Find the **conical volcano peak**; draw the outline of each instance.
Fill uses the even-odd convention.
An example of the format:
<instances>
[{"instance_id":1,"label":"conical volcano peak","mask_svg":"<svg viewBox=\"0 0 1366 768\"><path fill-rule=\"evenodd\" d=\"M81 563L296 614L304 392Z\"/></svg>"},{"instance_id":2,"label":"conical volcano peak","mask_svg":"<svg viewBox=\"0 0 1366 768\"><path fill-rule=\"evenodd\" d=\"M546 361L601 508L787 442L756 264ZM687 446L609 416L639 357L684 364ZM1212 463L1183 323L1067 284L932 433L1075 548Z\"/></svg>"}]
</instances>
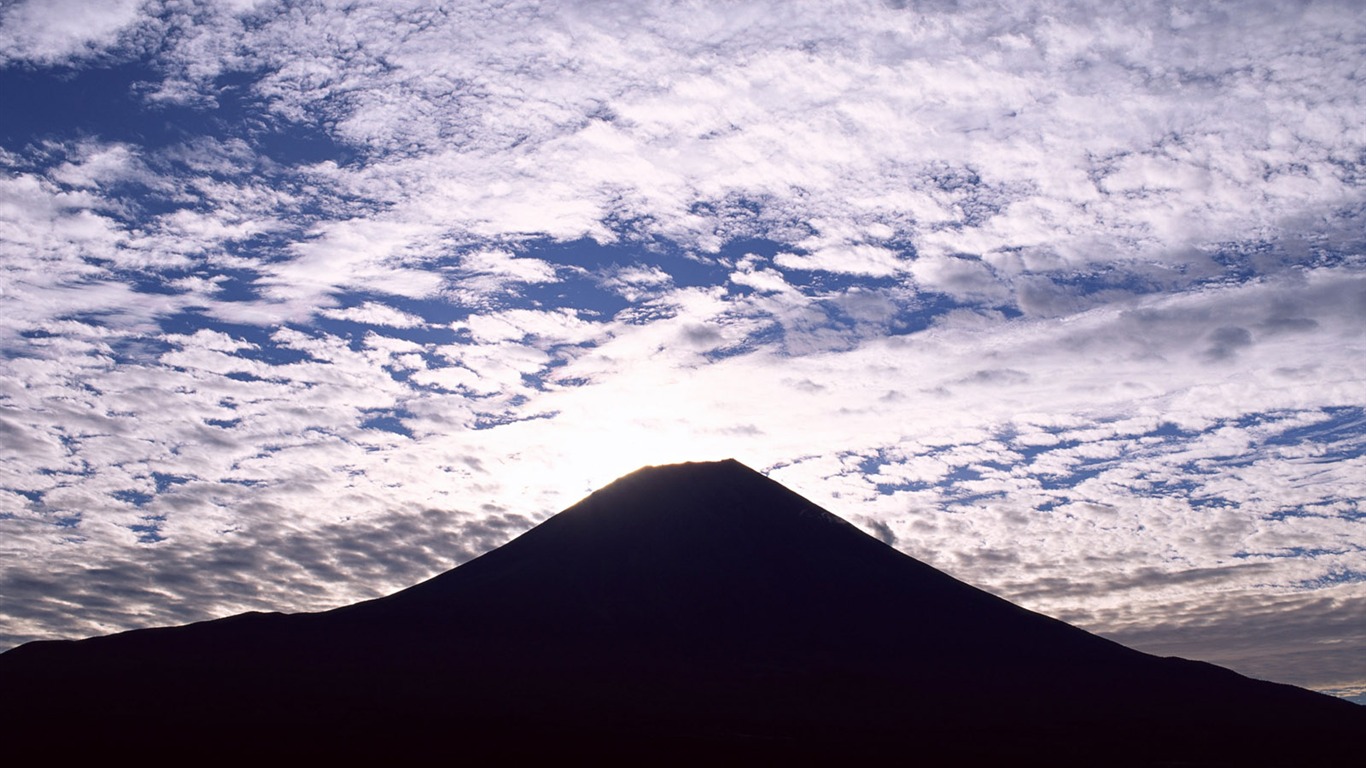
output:
<instances>
[{"instance_id":1,"label":"conical volcano peak","mask_svg":"<svg viewBox=\"0 0 1366 768\"><path fill-rule=\"evenodd\" d=\"M767 481L766 476L733 458L711 461L696 461L657 465L646 465L623 476L594 492L594 495L621 486L633 486L641 484L649 484L661 487L673 484L686 484L757 481Z\"/></svg>"},{"instance_id":2,"label":"conical volcano peak","mask_svg":"<svg viewBox=\"0 0 1366 768\"><path fill-rule=\"evenodd\" d=\"M719 526L718 534L735 525L762 523L787 526L798 519L824 522L857 531L855 527L735 459L731 458L717 461L691 462L643 467L618 479L561 513L570 517L625 516L656 520L675 517Z\"/></svg>"},{"instance_id":3,"label":"conical volcano peak","mask_svg":"<svg viewBox=\"0 0 1366 768\"><path fill-rule=\"evenodd\" d=\"M623 488L649 485L658 490L677 485L690 485L768 480L763 474L732 458L713 461L701 461L656 465L647 465L622 476L596 491L592 495L610 492Z\"/></svg>"},{"instance_id":4,"label":"conical volcano peak","mask_svg":"<svg viewBox=\"0 0 1366 768\"><path fill-rule=\"evenodd\" d=\"M909 558L749 467L732 460L645 467L614 481L497 550L402 593L422 599L443 599L450 589L465 589L473 578L497 580L507 601L527 601L543 594L548 583L559 593L575 592L572 605L591 605L596 613L641 615L667 604L707 604L710 610L738 616L756 605L781 603L793 615L806 612L806 600L814 594L879 592L880 574L887 568L913 568L924 572L916 588L932 594L951 584L950 590L971 589ZM653 619L642 624L672 624Z\"/></svg>"},{"instance_id":5,"label":"conical volcano peak","mask_svg":"<svg viewBox=\"0 0 1366 768\"><path fill-rule=\"evenodd\" d=\"M1151 657L1001 600L897 551L736 460L646 467L619 479L496 550L395 595L312 615L259 614L70 643L36 643L0 656L0 729L53 741L78 730L103 754L110 744L143 757L146 723L158 724L162 758L192 753L229 732L251 735L240 742L244 757L275 747L278 753L431 762L459 751L506 762L509 756L537 759L617 750L633 764L684 755L692 762L886 762L893 757L929 764L1054 764L1199 765L1351 764L1366 731L1359 708L1307 692L1250 680L1207 665Z\"/></svg>"}]
</instances>

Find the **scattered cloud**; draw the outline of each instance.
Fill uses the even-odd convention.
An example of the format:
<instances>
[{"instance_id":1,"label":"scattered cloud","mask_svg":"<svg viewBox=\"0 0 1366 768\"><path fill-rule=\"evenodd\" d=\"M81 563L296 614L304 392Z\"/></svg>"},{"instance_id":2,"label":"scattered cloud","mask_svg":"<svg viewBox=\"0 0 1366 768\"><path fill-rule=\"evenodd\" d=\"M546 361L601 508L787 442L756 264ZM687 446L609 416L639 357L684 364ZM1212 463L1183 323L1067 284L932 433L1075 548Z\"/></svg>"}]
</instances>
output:
<instances>
[{"instance_id":1,"label":"scattered cloud","mask_svg":"<svg viewBox=\"0 0 1366 768\"><path fill-rule=\"evenodd\" d=\"M0 60L53 64L94 55L118 43L121 34L143 20L141 0L114 0L92 7L77 0L22 0L6 7L0 17L5 34L0 45Z\"/></svg>"}]
</instances>

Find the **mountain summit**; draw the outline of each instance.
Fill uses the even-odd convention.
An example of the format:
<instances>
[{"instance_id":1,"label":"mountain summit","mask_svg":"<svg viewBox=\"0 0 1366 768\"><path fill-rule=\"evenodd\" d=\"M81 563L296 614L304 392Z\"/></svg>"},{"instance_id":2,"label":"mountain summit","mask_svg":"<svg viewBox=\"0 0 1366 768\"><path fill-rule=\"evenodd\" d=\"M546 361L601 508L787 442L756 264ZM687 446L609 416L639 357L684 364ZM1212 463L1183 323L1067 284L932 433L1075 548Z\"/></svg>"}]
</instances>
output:
<instances>
[{"instance_id":1,"label":"mountain summit","mask_svg":"<svg viewBox=\"0 0 1366 768\"><path fill-rule=\"evenodd\" d=\"M1346 757L1366 738L1366 710L1291 686L1255 681L1210 665L1145 655L994 597L908 557L736 461L647 467L614 482L502 547L395 595L317 614L248 614L189 626L130 632L82 641L30 643L0 656L0 727L19 740L79 735L92 753L114 748L172 757L198 750L408 758L561 756L576 753L630 759L719 755L793 759L875 758L1104 764L1287 765Z\"/></svg>"}]
</instances>

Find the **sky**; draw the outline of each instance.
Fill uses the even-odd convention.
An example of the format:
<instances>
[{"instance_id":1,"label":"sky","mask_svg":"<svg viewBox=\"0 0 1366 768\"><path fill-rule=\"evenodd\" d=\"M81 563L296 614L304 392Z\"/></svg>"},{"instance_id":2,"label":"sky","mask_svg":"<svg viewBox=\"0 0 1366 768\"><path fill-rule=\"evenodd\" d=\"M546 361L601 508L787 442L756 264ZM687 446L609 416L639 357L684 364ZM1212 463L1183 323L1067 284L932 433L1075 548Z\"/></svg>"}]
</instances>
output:
<instances>
[{"instance_id":1,"label":"sky","mask_svg":"<svg viewBox=\"0 0 1366 768\"><path fill-rule=\"evenodd\" d=\"M1366 15L1355 2L560 2L0 1L0 646L207 619L249 610L316 611L399 590L491 549L640 465L735 457L918 559L1008 599L1148 652L1208 660L1248 674L1366 701L1366 102Z\"/></svg>"}]
</instances>

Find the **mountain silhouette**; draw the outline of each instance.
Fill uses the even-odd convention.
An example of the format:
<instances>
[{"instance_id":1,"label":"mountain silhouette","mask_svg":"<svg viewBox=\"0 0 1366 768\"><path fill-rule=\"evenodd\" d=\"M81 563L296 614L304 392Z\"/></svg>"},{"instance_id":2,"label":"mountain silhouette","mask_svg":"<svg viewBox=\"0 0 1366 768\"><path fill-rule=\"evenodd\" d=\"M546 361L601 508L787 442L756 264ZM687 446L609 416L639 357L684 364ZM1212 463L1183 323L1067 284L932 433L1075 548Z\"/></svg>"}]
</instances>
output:
<instances>
[{"instance_id":1,"label":"mountain silhouette","mask_svg":"<svg viewBox=\"0 0 1366 768\"><path fill-rule=\"evenodd\" d=\"M1160 765L1300 765L1349 761L1366 740L1366 709L1291 686L1252 680L1212 665L1140 653L980 591L899 552L734 460L646 468L619 479L507 544L421 584L383 598L316 614L247 614L180 627L141 630L85 640L34 642L0 655L0 724L8 744L46 742L95 756L121 751L167 760L206 755L423 759L592 757L599 760L780 759L803 762L849 759L939 764Z\"/></svg>"}]
</instances>

